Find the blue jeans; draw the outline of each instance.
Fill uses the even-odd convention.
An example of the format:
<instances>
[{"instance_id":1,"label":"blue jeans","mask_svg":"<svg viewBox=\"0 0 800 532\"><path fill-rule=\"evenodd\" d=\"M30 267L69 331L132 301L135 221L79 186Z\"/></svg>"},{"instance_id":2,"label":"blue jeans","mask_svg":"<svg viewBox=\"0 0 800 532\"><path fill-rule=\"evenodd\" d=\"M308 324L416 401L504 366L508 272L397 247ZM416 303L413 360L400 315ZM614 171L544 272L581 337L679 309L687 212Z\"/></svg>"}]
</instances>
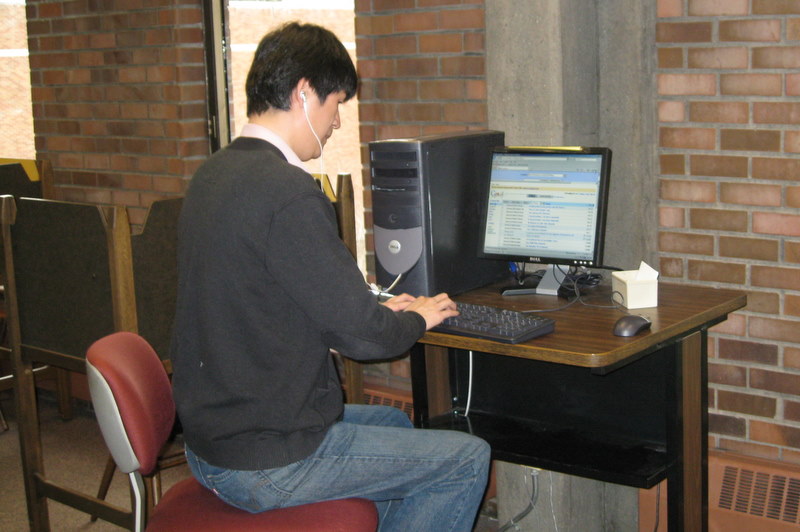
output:
<instances>
[{"instance_id":1,"label":"blue jeans","mask_svg":"<svg viewBox=\"0 0 800 532\"><path fill-rule=\"evenodd\" d=\"M375 501L380 515L380 532L424 532L471 531L485 490L490 460L490 447L483 440L461 432L414 429L404 413L394 408L381 406L346 405L343 420L333 425L317 451L307 458L284 467L266 470L245 471L220 468L204 462L187 447L186 452L188 463L195 477L229 504L253 512L326 500L360 497Z\"/></svg>"}]
</instances>

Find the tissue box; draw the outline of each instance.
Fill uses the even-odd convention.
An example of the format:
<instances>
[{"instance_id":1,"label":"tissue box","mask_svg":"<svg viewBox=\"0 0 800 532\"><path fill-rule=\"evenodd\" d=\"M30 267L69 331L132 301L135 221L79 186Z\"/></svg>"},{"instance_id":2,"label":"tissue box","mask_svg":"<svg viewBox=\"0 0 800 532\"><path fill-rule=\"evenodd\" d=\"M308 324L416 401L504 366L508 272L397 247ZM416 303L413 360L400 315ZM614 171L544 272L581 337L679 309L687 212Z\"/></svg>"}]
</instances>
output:
<instances>
[{"instance_id":1,"label":"tissue box","mask_svg":"<svg viewBox=\"0 0 800 532\"><path fill-rule=\"evenodd\" d=\"M619 271L612 272L612 289L614 292L613 299L629 309L634 309L652 307L656 307L658 303L658 279L636 279L638 272L637 270L629 270L627 271Z\"/></svg>"}]
</instances>

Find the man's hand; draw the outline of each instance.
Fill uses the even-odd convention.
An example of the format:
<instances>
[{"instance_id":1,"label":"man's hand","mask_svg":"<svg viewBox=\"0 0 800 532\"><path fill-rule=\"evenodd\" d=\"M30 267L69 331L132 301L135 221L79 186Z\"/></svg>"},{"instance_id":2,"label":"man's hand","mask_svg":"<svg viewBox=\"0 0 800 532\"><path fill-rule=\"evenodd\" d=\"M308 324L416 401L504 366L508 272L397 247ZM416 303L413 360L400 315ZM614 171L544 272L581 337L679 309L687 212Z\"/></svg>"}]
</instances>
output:
<instances>
[{"instance_id":1,"label":"man's hand","mask_svg":"<svg viewBox=\"0 0 800 532\"><path fill-rule=\"evenodd\" d=\"M404 293L393 297L381 303L396 312L405 310L416 298L408 294Z\"/></svg>"},{"instance_id":2,"label":"man's hand","mask_svg":"<svg viewBox=\"0 0 800 532\"><path fill-rule=\"evenodd\" d=\"M418 297L404 308L405 311L413 311L418 313L425 319L427 331L439 324L447 318L459 315L455 304L446 293L441 293L431 297L426 297L422 296Z\"/></svg>"}]
</instances>

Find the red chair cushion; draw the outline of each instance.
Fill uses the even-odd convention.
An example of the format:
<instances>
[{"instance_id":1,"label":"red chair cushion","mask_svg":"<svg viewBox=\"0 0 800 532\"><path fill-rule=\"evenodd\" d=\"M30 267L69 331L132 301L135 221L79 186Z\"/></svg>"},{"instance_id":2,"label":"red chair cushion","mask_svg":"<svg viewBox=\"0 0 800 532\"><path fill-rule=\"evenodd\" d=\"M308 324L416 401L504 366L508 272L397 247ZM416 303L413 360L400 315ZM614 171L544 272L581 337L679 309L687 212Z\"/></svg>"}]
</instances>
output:
<instances>
[{"instance_id":1,"label":"red chair cushion","mask_svg":"<svg viewBox=\"0 0 800 532\"><path fill-rule=\"evenodd\" d=\"M348 499L322 502L274 510L253 514L228 505L192 478L187 478L169 489L157 505L147 524L147 532L195 532L203 530L213 530L217 532L233 531L308 532L373 532L377 529L378 517L374 503L364 499Z\"/></svg>"}]
</instances>

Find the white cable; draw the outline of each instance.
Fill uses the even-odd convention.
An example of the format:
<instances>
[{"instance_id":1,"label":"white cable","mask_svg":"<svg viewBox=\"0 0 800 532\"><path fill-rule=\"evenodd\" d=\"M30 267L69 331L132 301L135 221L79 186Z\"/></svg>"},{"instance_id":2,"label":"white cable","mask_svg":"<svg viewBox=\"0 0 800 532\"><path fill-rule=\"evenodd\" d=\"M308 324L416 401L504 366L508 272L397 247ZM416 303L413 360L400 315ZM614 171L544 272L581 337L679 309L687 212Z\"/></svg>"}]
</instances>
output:
<instances>
[{"instance_id":1,"label":"white cable","mask_svg":"<svg viewBox=\"0 0 800 532\"><path fill-rule=\"evenodd\" d=\"M403 274L401 272L395 279L389 287L384 290L384 292L387 292L391 293L393 289L401 279Z\"/></svg>"},{"instance_id":2,"label":"white cable","mask_svg":"<svg viewBox=\"0 0 800 532\"><path fill-rule=\"evenodd\" d=\"M323 153L323 146L321 142L310 121L307 109L306 97L304 92L302 92L301 95L303 102L304 115L307 123L311 131L319 146L320 150L320 173L322 176L326 176L325 169Z\"/></svg>"},{"instance_id":3,"label":"white cable","mask_svg":"<svg viewBox=\"0 0 800 532\"><path fill-rule=\"evenodd\" d=\"M558 532L558 526L554 509L553 500L553 493L554 489L553 480L553 473L554 472L550 471L550 507L553 520L554 523L555 531Z\"/></svg>"},{"instance_id":4,"label":"white cable","mask_svg":"<svg viewBox=\"0 0 800 532\"><path fill-rule=\"evenodd\" d=\"M469 352L469 371L468 392L466 405L464 413L465 417L469 415L472 394L473 376L473 352L471 349Z\"/></svg>"}]
</instances>

